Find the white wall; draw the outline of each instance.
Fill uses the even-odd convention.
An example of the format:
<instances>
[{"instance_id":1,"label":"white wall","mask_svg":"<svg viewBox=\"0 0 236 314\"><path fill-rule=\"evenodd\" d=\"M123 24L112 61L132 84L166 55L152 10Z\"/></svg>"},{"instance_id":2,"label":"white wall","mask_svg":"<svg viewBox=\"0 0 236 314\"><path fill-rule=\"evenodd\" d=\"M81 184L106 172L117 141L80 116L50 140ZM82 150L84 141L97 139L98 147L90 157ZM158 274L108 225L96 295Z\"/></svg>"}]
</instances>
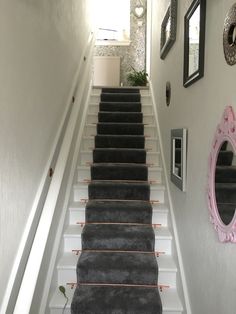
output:
<instances>
[{"instance_id":1,"label":"white wall","mask_svg":"<svg viewBox=\"0 0 236 314\"><path fill-rule=\"evenodd\" d=\"M1 40L0 57L0 176L0 254L1 258L0 265L0 304L4 293L18 247L44 170L51 151L55 136L62 118L70 89L83 49L87 42L90 30L88 8L89 0L71 1L56 0L52 1L44 0L39 1L21 0L2 0L0 4L0 36Z\"/></svg>"},{"instance_id":2,"label":"white wall","mask_svg":"<svg viewBox=\"0 0 236 314\"><path fill-rule=\"evenodd\" d=\"M207 174L208 158L213 137L216 126L220 121L225 105L232 105L236 112L236 96L235 92L236 72L236 66L228 66L225 61L222 44L223 25L225 16L228 10L235 1L231 0L207 0L205 60L205 76L188 88L183 88L183 57L184 35L184 16L192 0L178 0L178 21L176 42L163 62L159 57L160 37L160 26L169 1L161 0L153 0L153 7L151 73L151 79L155 92L165 156L168 172L170 171L170 129L187 127L189 136L188 142L187 175L187 192L183 193L170 182L171 193L173 200L178 230L192 309L192 314L230 314L235 313L236 277L235 273L236 249L236 244L221 244L209 220L209 214L206 199ZM171 103L169 109L165 103L165 85L168 80L172 83L172 94Z\"/></svg>"}]
</instances>

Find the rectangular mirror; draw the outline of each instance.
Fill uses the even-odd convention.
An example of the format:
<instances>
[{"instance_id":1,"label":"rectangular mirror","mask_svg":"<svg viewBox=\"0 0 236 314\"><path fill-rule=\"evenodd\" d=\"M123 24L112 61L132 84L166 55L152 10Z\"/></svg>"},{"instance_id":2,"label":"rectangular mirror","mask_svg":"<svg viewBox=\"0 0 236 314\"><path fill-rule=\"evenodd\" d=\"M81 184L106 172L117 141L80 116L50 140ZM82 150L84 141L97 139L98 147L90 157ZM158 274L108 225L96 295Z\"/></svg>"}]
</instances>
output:
<instances>
[{"instance_id":1,"label":"rectangular mirror","mask_svg":"<svg viewBox=\"0 0 236 314\"><path fill-rule=\"evenodd\" d=\"M163 19L161 26L161 36L160 51L160 55L161 59L164 59L168 53L174 43L176 39L176 34L177 14L177 0L171 0L166 13Z\"/></svg>"},{"instance_id":2,"label":"rectangular mirror","mask_svg":"<svg viewBox=\"0 0 236 314\"><path fill-rule=\"evenodd\" d=\"M171 180L177 187L183 191L187 190L186 189L186 164L187 142L187 130L185 129L174 129L172 130L171 131Z\"/></svg>"},{"instance_id":3,"label":"rectangular mirror","mask_svg":"<svg viewBox=\"0 0 236 314\"><path fill-rule=\"evenodd\" d=\"M184 86L187 87L204 76L204 64L205 26L206 4L206 0L194 0L192 3L185 16L184 25L184 82Z\"/></svg>"}]
</instances>

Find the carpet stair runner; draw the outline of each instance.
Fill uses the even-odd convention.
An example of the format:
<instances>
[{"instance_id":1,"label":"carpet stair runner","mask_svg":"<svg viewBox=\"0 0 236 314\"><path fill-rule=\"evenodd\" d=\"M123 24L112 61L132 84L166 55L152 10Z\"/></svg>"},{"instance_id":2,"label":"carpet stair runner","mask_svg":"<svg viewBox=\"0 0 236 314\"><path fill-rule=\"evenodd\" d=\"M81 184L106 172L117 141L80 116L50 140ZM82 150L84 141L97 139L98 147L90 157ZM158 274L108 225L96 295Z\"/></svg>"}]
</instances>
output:
<instances>
[{"instance_id":1,"label":"carpet stair runner","mask_svg":"<svg viewBox=\"0 0 236 314\"><path fill-rule=\"evenodd\" d=\"M88 193L89 199L86 206L86 221L82 234L82 252L77 263L77 286L72 300L71 309L72 314L132 313L149 314L162 314L162 306L157 284L158 276L158 267L154 251L155 247L155 235L152 226L152 207L150 201L150 185L148 181L148 168L146 164L146 155L143 119L141 108L141 97L138 89L103 89L101 95L100 110L98 114L97 134L95 138L95 148L93 152L93 163L91 167L91 181L88 186Z\"/></svg>"}]
</instances>

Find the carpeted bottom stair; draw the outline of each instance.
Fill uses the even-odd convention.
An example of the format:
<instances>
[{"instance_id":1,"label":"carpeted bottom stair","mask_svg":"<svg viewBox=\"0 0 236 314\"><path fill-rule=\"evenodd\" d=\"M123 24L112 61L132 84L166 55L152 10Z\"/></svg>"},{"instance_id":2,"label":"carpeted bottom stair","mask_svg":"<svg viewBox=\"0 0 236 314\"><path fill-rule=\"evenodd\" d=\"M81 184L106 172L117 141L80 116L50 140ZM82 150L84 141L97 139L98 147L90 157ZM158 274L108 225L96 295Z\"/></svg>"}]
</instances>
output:
<instances>
[{"instance_id":1,"label":"carpeted bottom stair","mask_svg":"<svg viewBox=\"0 0 236 314\"><path fill-rule=\"evenodd\" d=\"M162 306L157 285L158 275L158 267L154 250L155 238L152 226L152 207L150 203L150 186L147 181L148 175L148 169L146 164L146 151L139 90L129 89L104 89L101 95L100 111L98 115L97 135L95 137L95 148L93 152L93 163L91 167L91 182L88 187L89 200L86 206L86 223L82 233L82 251L77 266L77 281L78 285L75 291L71 307L71 314L93 314L121 314L125 313L136 314L162 314Z\"/></svg>"}]
</instances>

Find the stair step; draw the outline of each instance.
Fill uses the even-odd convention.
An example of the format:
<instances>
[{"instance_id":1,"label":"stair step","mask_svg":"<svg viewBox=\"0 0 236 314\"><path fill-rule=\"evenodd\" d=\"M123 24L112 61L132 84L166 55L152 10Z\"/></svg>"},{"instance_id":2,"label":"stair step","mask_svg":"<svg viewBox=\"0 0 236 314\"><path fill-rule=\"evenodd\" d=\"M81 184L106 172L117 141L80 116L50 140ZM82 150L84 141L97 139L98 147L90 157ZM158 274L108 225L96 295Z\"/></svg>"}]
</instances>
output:
<instances>
[{"instance_id":1,"label":"stair step","mask_svg":"<svg viewBox=\"0 0 236 314\"><path fill-rule=\"evenodd\" d=\"M103 134L106 135L144 135L144 125L141 123L108 123L110 122L103 123L99 122L96 127L98 136Z\"/></svg>"},{"instance_id":2,"label":"stair step","mask_svg":"<svg viewBox=\"0 0 236 314\"><path fill-rule=\"evenodd\" d=\"M143 135L146 137L155 137L156 135L156 129L155 125L145 125L141 123L115 123L106 122L102 123L100 122L98 123L90 124L86 124L84 132L84 136L94 136L97 134L97 130L98 130L98 134L123 134L129 135L127 134L136 135Z\"/></svg>"},{"instance_id":3,"label":"stair step","mask_svg":"<svg viewBox=\"0 0 236 314\"><path fill-rule=\"evenodd\" d=\"M144 171L143 168L147 167L145 164L119 163L94 163L96 164L91 164L91 168L94 169L98 169L98 168L102 169L106 169L110 170L111 174L113 172L113 168L116 168L123 172L127 169L138 169L142 172ZM153 181L159 183L161 183L162 175L162 168L160 167L148 167L147 175L145 181ZM91 180L91 170L89 166L79 166L78 169L78 176L77 178L78 182L85 180L87 181ZM114 172L113 179L110 180L119 180L119 176L121 180L132 180L132 176L134 181L135 180L141 180L137 173L132 172L132 174L127 173L122 179L122 173L118 173L120 174L116 176Z\"/></svg>"},{"instance_id":4,"label":"stair step","mask_svg":"<svg viewBox=\"0 0 236 314\"><path fill-rule=\"evenodd\" d=\"M92 180L128 180L143 181L147 181L148 179L148 168L146 165L138 164L115 164L109 163L103 164L99 163L101 164L95 164L91 165L91 176Z\"/></svg>"},{"instance_id":5,"label":"stair step","mask_svg":"<svg viewBox=\"0 0 236 314\"><path fill-rule=\"evenodd\" d=\"M101 252L82 252L79 258L77 266L77 283L120 284L143 285L157 285L158 273L158 267L155 255L139 253Z\"/></svg>"},{"instance_id":6,"label":"stair step","mask_svg":"<svg viewBox=\"0 0 236 314\"><path fill-rule=\"evenodd\" d=\"M119 183L120 186L124 193L120 194L119 195L116 189L118 183L116 182L103 182L102 185L100 183L100 189L108 198L110 190L103 189L108 186L112 184L112 188L115 192L117 197L114 199L123 199L121 198L127 196L126 200L127 199L133 195L134 196L138 197L137 199L133 198L132 200L149 200L148 195L148 189L147 185L143 185L146 183L133 183L133 185L137 187L136 192L133 191L132 190L129 194L129 190L127 190L127 188L130 183ZM81 182L73 186L74 193L73 194L73 199L75 202L80 201L85 199L89 199L88 188L88 183L85 183ZM160 203L164 203L165 186L160 184L151 184L150 187L150 200L158 201ZM135 194L137 192L138 193L138 191L142 191L142 184L145 188L145 194ZM99 182L94 183L99 187ZM110 199L114 198L114 196L110 195ZM98 198L101 199L101 196Z\"/></svg>"},{"instance_id":7,"label":"stair step","mask_svg":"<svg viewBox=\"0 0 236 314\"><path fill-rule=\"evenodd\" d=\"M127 115L127 112L122 113L116 113L118 114L113 113L113 117L113 122L120 122L140 123L149 124L154 124L154 116L151 112L151 114L131 113L130 112L128 117ZM98 123L98 114L96 113L89 113L87 117L87 123L89 124L94 123ZM102 115L100 112L100 118L101 118L100 122L112 122L112 121L108 120L109 119L111 118L111 115L107 115L109 114L105 112L104 111Z\"/></svg>"},{"instance_id":8,"label":"stair step","mask_svg":"<svg viewBox=\"0 0 236 314\"><path fill-rule=\"evenodd\" d=\"M144 149L145 143L145 139L143 135L96 135L95 138L95 147L98 148L133 148Z\"/></svg>"},{"instance_id":9,"label":"stair step","mask_svg":"<svg viewBox=\"0 0 236 314\"><path fill-rule=\"evenodd\" d=\"M236 183L236 166L216 166L215 181L215 182L220 183Z\"/></svg>"},{"instance_id":10,"label":"stair step","mask_svg":"<svg viewBox=\"0 0 236 314\"><path fill-rule=\"evenodd\" d=\"M82 246L83 250L107 250L136 251L140 251L149 252L154 251L155 239L155 235L152 226L144 225L136 225L114 224L87 224L84 228L82 234Z\"/></svg>"},{"instance_id":11,"label":"stair step","mask_svg":"<svg viewBox=\"0 0 236 314\"><path fill-rule=\"evenodd\" d=\"M76 267L78 260L80 256L70 252L66 253L65 252L59 261L57 268L58 274L57 282L58 286L63 285L65 286L68 282L72 283L77 281L76 274ZM157 261L159 270L159 277L158 281L160 285L167 286L172 287L170 288L176 287L176 277L177 269L172 257L173 256L167 255L163 255L156 257ZM138 252L134 254L139 254Z\"/></svg>"},{"instance_id":12,"label":"stair step","mask_svg":"<svg viewBox=\"0 0 236 314\"><path fill-rule=\"evenodd\" d=\"M64 248L65 252L72 252L72 250L80 250L82 249L81 240L81 236L83 228L81 225L69 225L64 234ZM172 250L171 246L172 236L170 232L167 227L159 227L154 229L155 241L155 251L160 252L165 252L166 255L170 255Z\"/></svg>"},{"instance_id":13,"label":"stair step","mask_svg":"<svg viewBox=\"0 0 236 314\"><path fill-rule=\"evenodd\" d=\"M136 93L140 94L140 92L139 88L131 87L117 87L113 88L105 87L106 88L102 88L101 91L103 93L116 93L114 94L121 93Z\"/></svg>"},{"instance_id":14,"label":"stair step","mask_svg":"<svg viewBox=\"0 0 236 314\"><path fill-rule=\"evenodd\" d=\"M107 102L100 102L99 107L99 111L117 112L121 111L122 112L141 112L142 110L142 106L140 102L111 102L105 101Z\"/></svg>"},{"instance_id":15,"label":"stair step","mask_svg":"<svg viewBox=\"0 0 236 314\"><path fill-rule=\"evenodd\" d=\"M163 314L182 314L183 310L183 308L177 292L176 288L172 288L168 289L164 289L161 293L160 291L160 296L162 303ZM58 288L54 291L54 293L49 306L50 308L50 314L61 314L65 303L65 298ZM71 303L72 299L76 289L71 289L71 288L67 286L66 289L66 293L69 299L66 309L64 313L65 314L71 314L71 309L70 311ZM145 312L141 314L150 314L149 312ZM85 314L87 313L82 313Z\"/></svg>"},{"instance_id":16,"label":"stair step","mask_svg":"<svg viewBox=\"0 0 236 314\"><path fill-rule=\"evenodd\" d=\"M71 224L75 224L79 222L85 223L85 204L80 202L75 202L70 204L69 209L69 223ZM168 216L168 209L166 205L162 204L154 204L156 205L152 205L153 210L152 211L152 223L155 224L159 224L165 227L167 226ZM129 208L132 207L133 202L127 203L129 202L125 202ZM142 213L141 217L142 217L143 220L146 216ZM109 203L110 202L108 201L99 201L101 202L105 202ZM140 214L137 214L137 218L136 223L138 220L138 215ZM148 208L150 205L148 202L147 204ZM140 208L140 202L138 202L139 206ZM111 201L110 201L111 204L113 202Z\"/></svg>"},{"instance_id":17,"label":"stair step","mask_svg":"<svg viewBox=\"0 0 236 314\"><path fill-rule=\"evenodd\" d=\"M98 114L99 111L109 111L111 112L116 109L110 107L108 102L103 102L101 106L101 103L94 103L90 102L88 110L89 110L89 113ZM139 107L140 106L131 105L131 103L128 103L120 102L116 104L119 104L120 111L125 112L140 112ZM149 103L145 104L141 104L141 110L143 114L151 114L153 113L153 109L151 104Z\"/></svg>"},{"instance_id":18,"label":"stair step","mask_svg":"<svg viewBox=\"0 0 236 314\"><path fill-rule=\"evenodd\" d=\"M117 149L112 148L108 149L104 148L98 148L93 150L93 156L92 158L93 162L98 163L102 162L103 163L111 162L118 163L145 163L147 158L147 153L145 149L133 149L125 148L127 149L121 148L115 148Z\"/></svg>"},{"instance_id":19,"label":"stair step","mask_svg":"<svg viewBox=\"0 0 236 314\"><path fill-rule=\"evenodd\" d=\"M137 149L143 148L156 152L158 149L158 142L157 138L147 137L149 138L145 138L145 148L144 146L140 147L141 146L137 147L135 143L133 146L130 147L126 145L126 147L121 147L121 145L116 146L118 147L112 147L111 145L110 148L139 148ZM95 148L95 137L91 136L84 136L82 142L82 150L91 150ZM142 136L140 136L139 140L139 144L142 140ZM132 139L135 139L130 136L130 143L132 143ZM109 147L104 147L104 146L100 148L109 148ZM124 138L125 140L125 136L123 136ZM113 136L114 137L115 139L115 136ZM116 140L119 141L118 139ZM139 145L141 145L140 143ZM117 138L119 137L116 137Z\"/></svg>"},{"instance_id":20,"label":"stair step","mask_svg":"<svg viewBox=\"0 0 236 314\"><path fill-rule=\"evenodd\" d=\"M145 288L139 287L135 288L125 287L85 287L81 286L76 288L73 302L71 306L71 313L74 314L81 310L83 314L84 313L91 313L96 314L105 313L109 313L113 314L118 313L128 313L147 314L145 313L154 314L161 313L162 307L158 289L156 288ZM97 298L94 296L100 296Z\"/></svg>"},{"instance_id":21,"label":"stair step","mask_svg":"<svg viewBox=\"0 0 236 314\"><path fill-rule=\"evenodd\" d=\"M143 123L143 113L139 112L116 112L100 111L97 116L98 120L98 122L103 122L124 123Z\"/></svg>"},{"instance_id":22,"label":"stair step","mask_svg":"<svg viewBox=\"0 0 236 314\"><path fill-rule=\"evenodd\" d=\"M127 102L140 102L141 98L141 97L140 93L112 93L108 93L102 92L100 97L101 101L111 101L118 102L122 101Z\"/></svg>"},{"instance_id":23,"label":"stair step","mask_svg":"<svg viewBox=\"0 0 236 314\"><path fill-rule=\"evenodd\" d=\"M110 199L133 200L150 200L150 185L145 182L127 182L129 183L119 181L115 182L97 181L92 181L88 186L88 193L89 199Z\"/></svg>"},{"instance_id":24,"label":"stair step","mask_svg":"<svg viewBox=\"0 0 236 314\"><path fill-rule=\"evenodd\" d=\"M86 222L89 223L101 222L109 223L107 222L116 223L135 223L152 224L152 207L150 203L146 202L140 202L136 201L130 202L123 201L117 202L113 201L109 201L90 200L86 205Z\"/></svg>"},{"instance_id":25,"label":"stair step","mask_svg":"<svg viewBox=\"0 0 236 314\"><path fill-rule=\"evenodd\" d=\"M160 164L160 152L156 152L154 151L152 152L143 150L121 149L116 149L117 154L112 153L116 150L112 149L96 149L96 153L94 161L97 162L123 162L127 163L128 162L145 163L150 164L154 166L159 166ZM85 166L93 162L93 153L92 149L88 150L82 150L80 154L80 158L79 163L80 165ZM125 157L122 153L122 152L126 152L128 157ZM146 155L146 162L145 159L145 153ZM141 155L141 151L143 152ZM131 152L134 151L134 153Z\"/></svg>"}]
</instances>

